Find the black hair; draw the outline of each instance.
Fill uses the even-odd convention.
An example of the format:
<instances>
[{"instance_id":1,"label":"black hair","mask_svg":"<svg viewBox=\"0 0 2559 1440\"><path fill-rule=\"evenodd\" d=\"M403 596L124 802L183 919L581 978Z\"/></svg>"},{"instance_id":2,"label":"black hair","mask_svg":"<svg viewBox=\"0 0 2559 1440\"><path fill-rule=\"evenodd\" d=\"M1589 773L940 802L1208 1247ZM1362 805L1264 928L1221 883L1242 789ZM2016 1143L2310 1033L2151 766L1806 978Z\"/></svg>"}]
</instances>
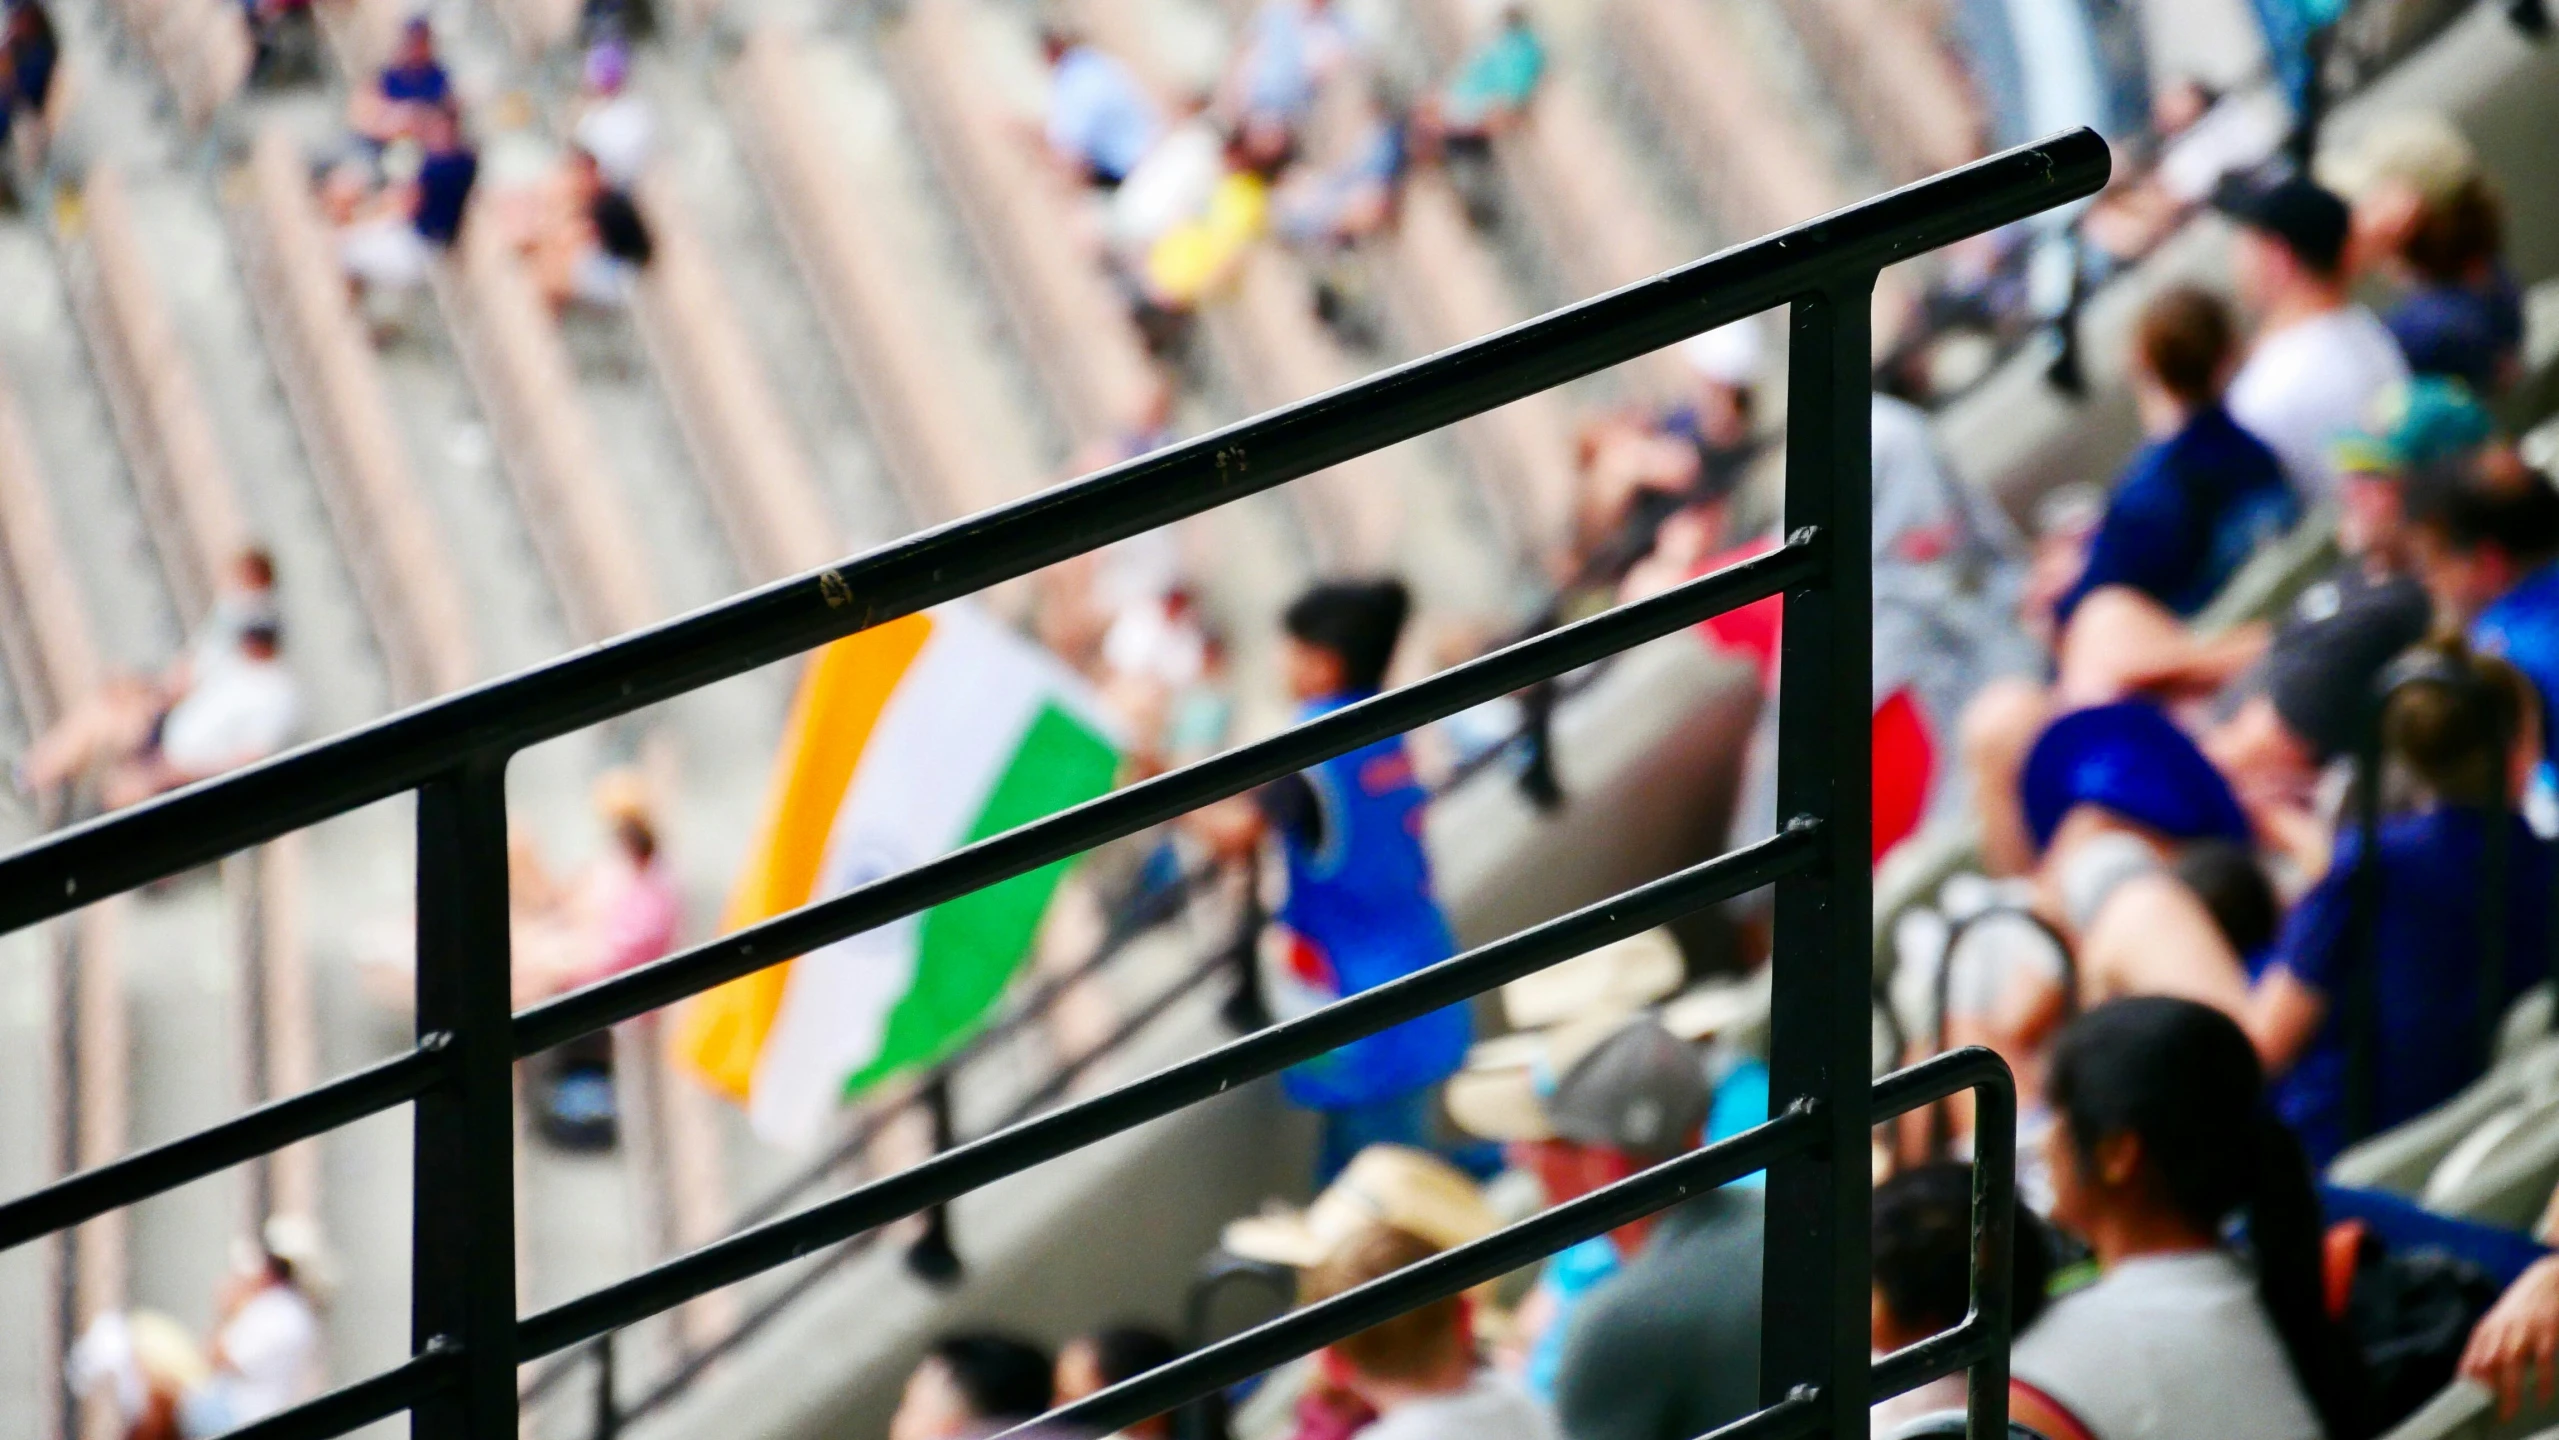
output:
<instances>
[{"instance_id":1,"label":"black hair","mask_svg":"<svg viewBox=\"0 0 2559 1440\"><path fill-rule=\"evenodd\" d=\"M1173 1340L1159 1330L1139 1325L1114 1325L1097 1330L1081 1339L1093 1352L1099 1377L1105 1385L1117 1385L1173 1362L1181 1354Z\"/></svg>"},{"instance_id":2,"label":"black hair","mask_svg":"<svg viewBox=\"0 0 2559 1440\"><path fill-rule=\"evenodd\" d=\"M273 621L260 620L244 625L239 632L239 640L244 645L262 645L271 650L279 649L281 636L280 628Z\"/></svg>"},{"instance_id":3,"label":"black hair","mask_svg":"<svg viewBox=\"0 0 2559 1440\"><path fill-rule=\"evenodd\" d=\"M1970 1305L1972 1170L1962 1161L1938 1161L1903 1170L1877 1186L1873 1195L1871 1244L1874 1282L1896 1318L1905 1325L1940 1332L1963 1321ZM2012 1332L2022 1332L2042 1311L2051 1280L2053 1245L2041 1219L2021 1204L2016 1210L2012 1266Z\"/></svg>"},{"instance_id":4,"label":"black hair","mask_svg":"<svg viewBox=\"0 0 2559 1440\"><path fill-rule=\"evenodd\" d=\"M2405 505L2410 525L2431 531L2456 552L2467 553L2489 544L2524 566L2534 565L2559 552L2559 491L2536 474L2526 474L2520 483L2504 483L2483 473L2478 452L2468 452L2415 471L2406 487Z\"/></svg>"},{"instance_id":5,"label":"black hair","mask_svg":"<svg viewBox=\"0 0 2559 1440\"><path fill-rule=\"evenodd\" d=\"M1053 1395L1051 1358L1037 1346L1016 1337L994 1332L970 1332L945 1335L928 1350L928 1359L940 1362L975 1416L980 1421L1016 1421L1032 1419L1048 1411Z\"/></svg>"},{"instance_id":6,"label":"black hair","mask_svg":"<svg viewBox=\"0 0 2559 1440\"><path fill-rule=\"evenodd\" d=\"M2144 995L2111 1001L2077 1018L2055 1040L2047 1092L2081 1166L2090 1166L2102 1141L2119 1133L2137 1135L2145 1163L2168 1204L2195 1229L2218 1236L2233 1213L2245 1210L2259 1299L2329 1440L2361 1440L2372 1433L2362 1359L2323 1308L2322 1217L2302 1150L2268 1104L2256 1050L2234 1021L2217 1009L2186 999Z\"/></svg>"},{"instance_id":7,"label":"black hair","mask_svg":"<svg viewBox=\"0 0 2559 1440\"><path fill-rule=\"evenodd\" d=\"M2273 942L2282 919L2282 906L2262 866L2246 846L2224 839L2205 839L2186 846L2173 866L2177 877L2201 900L2235 953L2246 958Z\"/></svg>"},{"instance_id":8,"label":"black hair","mask_svg":"<svg viewBox=\"0 0 2559 1440\"><path fill-rule=\"evenodd\" d=\"M1400 580L1324 582L1307 591L1288 607L1282 620L1287 634L1302 643L1328 651L1343 661L1345 687L1358 693L1380 689L1410 609L1409 592Z\"/></svg>"}]
</instances>

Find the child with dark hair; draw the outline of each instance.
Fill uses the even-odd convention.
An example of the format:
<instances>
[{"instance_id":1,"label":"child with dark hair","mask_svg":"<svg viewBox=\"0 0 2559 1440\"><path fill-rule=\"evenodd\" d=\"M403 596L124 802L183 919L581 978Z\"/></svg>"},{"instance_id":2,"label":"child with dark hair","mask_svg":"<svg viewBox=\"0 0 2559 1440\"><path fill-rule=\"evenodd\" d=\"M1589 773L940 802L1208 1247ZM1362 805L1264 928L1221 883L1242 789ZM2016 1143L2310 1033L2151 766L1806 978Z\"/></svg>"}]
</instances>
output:
<instances>
[{"instance_id":1,"label":"child with dark hair","mask_svg":"<svg viewBox=\"0 0 2559 1440\"><path fill-rule=\"evenodd\" d=\"M2116 1000L2084 1014L2060 1035L2050 1066L2046 1093L2058 1120L2046 1142L2055 1196L2050 1218L2091 1246L2099 1274L2095 1282L2056 1301L2015 1346L2011 1410L2017 1420L2046 1435L2090 1435L2105 1440L2360 1440L2371 1431L2361 1359L2323 1309L2320 1211L2299 1146L2268 1106L2258 1057L2236 1023L2216 1009L2190 1001L2150 996ZM2245 1259L2224 1240L2234 1215L2247 1221Z\"/></svg>"},{"instance_id":2,"label":"child with dark hair","mask_svg":"<svg viewBox=\"0 0 2559 1440\"><path fill-rule=\"evenodd\" d=\"M2083 599L2108 589L2188 618L2213 598L2251 553L2296 522L2300 506L2273 451L2233 420L2221 400L2237 358L2237 331L2227 305L2210 291L2178 285L2150 299L2139 320L2134 347L2134 388L2148 444L2134 457L2116 484L2078 580L2055 602L2055 623L2066 626Z\"/></svg>"},{"instance_id":3,"label":"child with dark hair","mask_svg":"<svg viewBox=\"0 0 2559 1440\"><path fill-rule=\"evenodd\" d=\"M2471 657L2453 640L2422 648L2407 661L2383 711L2384 805L2377 848L2351 820L2342 827L2328 871L2294 909L2252 991L2244 1020L2260 1055L2276 1076L2276 1106L2318 1164L2360 1136L2401 1122L2443 1103L2485 1071L2488 1039L2505 1005L2547 974L2550 854L2513 808L2534 753L2534 706L2525 680L2503 661ZM2489 823L2505 827L2503 890L2485 900ZM2354 1068L2359 1052L2364 1062L2364 1115L2355 1115Z\"/></svg>"},{"instance_id":4,"label":"child with dark hair","mask_svg":"<svg viewBox=\"0 0 2559 1440\"><path fill-rule=\"evenodd\" d=\"M1057 1356L1054 1380L1054 1403L1062 1407L1167 1365L1180 1356L1176 1343L1160 1332L1144 1326L1115 1325L1070 1340ZM1173 1416L1169 1413L1139 1421L1118 1431L1114 1440L1171 1440Z\"/></svg>"},{"instance_id":5,"label":"child with dark hair","mask_svg":"<svg viewBox=\"0 0 2559 1440\"><path fill-rule=\"evenodd\" d=\"M1196 823L1216 848L1233 859L1249 857L1267 834L1277 837L1286 863L1287 892L1261 945L1259 976L1264 1004L1282 1021L1403 976L1454 954L1454 940L1434 896L1420 825L1426 797L1400 735L1372 743L1264 787L1247 803L1232 802L1200 811ZM1316 1180L1326 1184L1358 1151L1378 1142L1430 1148L1434 1088L1461 1065L1472 1034L1467 1009L1456 1005L1359 1040L1284 1073L1288 1098L1326 1118ZM1300 597L1284 614L1283 669L1301 721L1368 699L1382 687L1410 607L1405 587L1393 580L1321 583Z\"/></svg>"},{"instance_id":6,"label":"child with dark hair","mask_svg":"<svg viewBox=\"0 0 2559 1440\"><path fill-rule=\"evenodd\" d=\"M2545 713L2559 694L2559 486L2550 477L2522 466L2508 449L2493 446L2423 473L2410 487L2409 504L2419 573L2434 600L2440 625L2462 628L2477 651L2509 660L2532 680ZM2546 732L2544 745L2559 747Z\"/></svg>"},{"instance_id":7,"label":"child with dark hair","mask_svg":"<svg viewBox=\"0 0 2559 1440\"><path fill-rule=\"evenodd\" d=\"M1016 1337L993 1332L964 1332L946 1335L933 1344L911 1374L888 1429L887 1440L972 1440L1038 1417L1049 1408L1052 1390L1050 1357L1041 1349Z\"/></svg>"},{"instance_id":8,"label":"child with dark hair","mask_svg":"<svg viewBox=\"0 0 2559 1440\"><path fill-rule=\"evenodd\" d=\"M1879 1358L1958 1326L1969 1312L1972 1259L1972 1168L1952 1161L1924 1164L1898 1173L1875 1188L1872 1210L1872 1287L1870 1313L1873 1352ZM2023 1335L2044 1309L2052 1269L2053 1243L2041 1220L2021 1203L2015 1214L2012 1266L2012 1335ZM1966 1374L1961 1370L1874 1405L1873 1421L1878 1435L1890 1426L1965 1404Z\"/></svg>"}]
</instances>

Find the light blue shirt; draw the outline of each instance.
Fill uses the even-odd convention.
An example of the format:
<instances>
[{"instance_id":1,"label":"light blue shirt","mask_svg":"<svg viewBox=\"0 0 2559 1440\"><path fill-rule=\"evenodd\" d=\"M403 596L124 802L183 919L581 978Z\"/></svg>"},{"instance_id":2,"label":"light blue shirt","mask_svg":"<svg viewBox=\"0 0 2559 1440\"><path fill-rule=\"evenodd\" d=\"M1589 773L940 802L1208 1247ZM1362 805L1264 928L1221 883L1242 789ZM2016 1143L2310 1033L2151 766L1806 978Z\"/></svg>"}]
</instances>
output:
<instances>
[{"instance_id":1,"label":"light blue shirt","mask_svg":"<svg viewBox=\"0 0 2559 1440\"><path fill-rule=\"evenodd\" d=\"M1089 45L1077 45L1063 55L1054 69L1046 130L1047 143L1059 154L1080 161L1099 175L1114 181L1125 177L1152 146L1161 126L1154 104L1128 68L1117 59Z\"/></svg>"}]
</instances>

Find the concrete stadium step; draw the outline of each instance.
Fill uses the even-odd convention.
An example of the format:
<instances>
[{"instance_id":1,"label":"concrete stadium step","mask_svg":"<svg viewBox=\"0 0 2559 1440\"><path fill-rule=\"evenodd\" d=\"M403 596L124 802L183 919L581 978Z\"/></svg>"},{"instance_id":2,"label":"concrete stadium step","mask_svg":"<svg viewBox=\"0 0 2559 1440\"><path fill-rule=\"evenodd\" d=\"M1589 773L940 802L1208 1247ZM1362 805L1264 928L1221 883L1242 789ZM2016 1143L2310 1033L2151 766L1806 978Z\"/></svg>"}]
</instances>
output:
<instances>
[{"instance_id":1,"label":"concrete stadium step","mask_svg":"<svg viewBox=\"0 0 2559 1440\"><path fill-rule=\"evenodd\" d=\"M1986 121L1951 47L1941 38L1935 13L1913 0L1799 0L1783 7L1783 14L1826 82L1826 89L1893 184L1908 183L1973 160L1986 152Z\"/></svg>"},{"instance_id":2,"label":"concrete stadium step","mask_svg":"<svg viewBox=\"0 0 2559 1440\"><path fill-rule=\"evenodd\" d=\"M107 404L92 375L49 242L37 226L22 220L0 224L0 292L12 298L0 311L0 363L14 379L32 449L50 481L63 542L107 669L153 670L175 651L182 632L175 610L158 581L140 505L121 460Z\"/></svg>"},{"instance_id":3,"label":"concrete stadium step","mask_svg":"<svg viewBox=\"0 0 2559 1440\"><path fill-rule=\"evenodd\" d=\"M73 203L65 204L61 236L68 290L138 492L162 573L184 623L191 628L207 613L228 560L248 542L249 528L228 462L217 440L192 364L179 348L160 289L144 256L121 174L111 163L92 168Z\"/></svg>"},{"instance_id":4,"label":"concrete stadium step","mask_svg":"<svg viewBox=\"0 0 2559 1440\"><path fill-rule=\"evenodd\" d=\"M1711 0L1612 0L1608 15L1621 61L1634 76L1665 133L1685 161L1683 168L1711 222L1728 238L1748 238L1791 226L1848 203L1864 187L1821 142L1817 127L1784 93L1770 70L1767 33L1753 46L1746 17ZM1873 309L1878 343L1888 343L1916 306L1916 288L1896 270L1878 279Z\"/></svg>"},{"instance_id":5,"label":"concrete stadium step","mask_svg":"<svg viewBox=\"0 0 2559 1440\"><path fill-rule=\"evenodd\" d=\"M150 56L185 129L201 131L223 105L238 93L248 76L254 52L243 7L224 0L115 0L114 11L125 32Z\"/></svg>"},{"instance_id":6,"label":"concrete stadium step","mask_svg":"<svg viewBox=\"0 0 2559 1440\"><path fill-rule=\"evenodd\" d=\"M299 434L317 494L371 626L394 696L409 702L460 687L479 675L459 573L439 527L424 504L406 444L397 429L374 346L353 313L299 150L286 130L271 125L257 135L230 209L245 290Z\"/></svg>"},{"instance_id":7,"label":"concrete stadium step","mask_svg":"<svg viewBox=\"0 0 2559 1440\"><path fill-rule=\"evenodd\" d=\"M809 54L783 30L766 28L751 34L727 82L742 145L825 323L838 365L913 514L929 522L954 518L1031 493L1050 471L1032 431L1002 419L1010 388L997 368L960 342L968 332L953 325L971 312L947 264L932 257L941 240L890 146L846 143L894 124L880 94L831 47Z\"/></svg>"},{"instance_id":8,"label":"concrete stadium step","mask_svg":"<svg viewBox=\"0 0 2559 1440\"><path fill-rule=\"evenodd\" d=\"M942 178L943 191L960 213L1012 323L1076 447L1114 443L1135 425L1147 402L1152 366L1126 307L1085 243L1071 241L1091 228L1075 194L1023 142L989 62L1008 57L1018 72L1028 38L997 14L970 4L939 0L909 9L898 24L879 33L876 44L882 63Z\"/></svg>"},{"instance_id":9,"label":"concrete stadium step","mask_svg":"<svg viewBox=\"0 0 2559 1440\"><path fill-rule=\"evenodd\" d=\"M862 422L856 401L829 348L827 331L745 154L743 123L733 130L721 100L720 63L643 66L649 98L662 111L660 172L652 183L686 209L698 242L716 258L717 279L729 297L740 328L762 363L787 434L799 440L813 467L829 521L823 532L842 548L879 543L916 528Z\"/></svg>"}]
</instances>

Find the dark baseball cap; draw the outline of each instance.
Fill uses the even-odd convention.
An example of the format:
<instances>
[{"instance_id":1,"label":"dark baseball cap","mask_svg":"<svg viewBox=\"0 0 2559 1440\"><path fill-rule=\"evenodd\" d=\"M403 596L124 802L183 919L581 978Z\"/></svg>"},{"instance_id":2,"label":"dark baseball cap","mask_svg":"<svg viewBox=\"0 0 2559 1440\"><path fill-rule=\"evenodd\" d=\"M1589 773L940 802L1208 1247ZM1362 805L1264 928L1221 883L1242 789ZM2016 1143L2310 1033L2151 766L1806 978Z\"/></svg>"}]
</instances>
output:
<instances>
[{"instance_id":1,"label":"dark baseball cap","mask_svg":"<svg viewBox=\"0 0 2559 1440\"><path fill-rule=\"evenodd\" d=\"M2276 237L2308 267L2325 274L2334 272L2341 264L2350 226L2350 212L2345 200L2311 180L2293 173L2273 174L2252 173L2226 176L2211 196L2213 207L2242 224Z\"/></svg>"},{"instance_id":2,"label":"dark baseball cap","mask_svg":"<svg viewBox=\"0 0 2559 1440\"><path fill-rule=\"evenodd\" d=\"M1503 1037L1481 1044L1444 1093L1448 1113L1460 1128L1485 1139L1507 1142L1558 1139L1614 1149L1650 1163L1694 1148L1711 1105L1712 1093L1697 1049L1671 1035L1654 1016L1598 1017L1537 1033Z\"/></svg>"}]
</instances>

